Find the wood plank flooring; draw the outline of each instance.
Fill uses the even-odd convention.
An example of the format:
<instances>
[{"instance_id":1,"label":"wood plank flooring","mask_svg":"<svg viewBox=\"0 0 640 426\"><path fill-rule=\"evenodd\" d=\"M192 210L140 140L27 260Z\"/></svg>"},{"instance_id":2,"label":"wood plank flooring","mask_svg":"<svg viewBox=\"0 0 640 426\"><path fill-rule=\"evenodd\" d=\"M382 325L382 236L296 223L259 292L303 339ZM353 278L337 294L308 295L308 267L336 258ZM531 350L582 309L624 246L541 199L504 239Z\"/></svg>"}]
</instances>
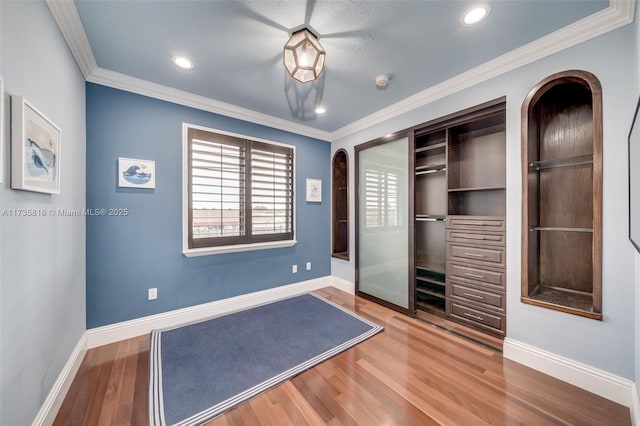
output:
<instances>
[{"instance_id":1,"label":"wood plank flooring","mask_svg":"<svg viewBox=\"0 0 640 426\"><path fill-rule=\"evenodd\" d=\"M501 352L503 351L503 339L490 335L464 325L446 319L437 315L418 309L416 313L417 318L421 319L439 327L440 328L476 341L483 345L487 346Z\"/></svg>"},{"instance_id":2,"label":"wood plank flooring","mask_svg":"<svg viewBox=\"0 0 640 426\"><path fill-rule=\"evenodd\" d=\"M503 358L499 353L373 303L332 288L325 288L316 293L385 327L383 332L264 393L207 423L214 425L399 425L631 425L630 414L627 408ZM149 335L89 350L55 420L55 425L146 425L149 357Z\"/></svg>"}]
</instances>

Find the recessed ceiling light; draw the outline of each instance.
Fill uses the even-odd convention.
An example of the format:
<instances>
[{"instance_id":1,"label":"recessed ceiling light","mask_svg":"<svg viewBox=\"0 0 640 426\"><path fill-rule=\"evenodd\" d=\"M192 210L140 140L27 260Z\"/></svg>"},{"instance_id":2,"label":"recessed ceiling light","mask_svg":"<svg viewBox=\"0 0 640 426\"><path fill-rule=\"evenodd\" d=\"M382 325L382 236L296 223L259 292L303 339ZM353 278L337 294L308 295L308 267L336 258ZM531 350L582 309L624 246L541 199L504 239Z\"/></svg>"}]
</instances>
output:
<instances>
[{"instance_id":1,"label":"recessed ceiling light","mask_svg":"<svg viewBox=\"0 0 640 426\"><path fill-rule=\"evenodd\" d=\"M478 23L485 19L488 15L490 11L490 6L487 4L479 4L473 6L465 12L461 19L461 24L465 26L470 26Z\"/></svg>"},{"instance_id":2,"label":"recessed ceiling light","mask_svg":"<svg viewBox=\"0 0 640 426\"><path fill-rule=\"evenodd\" d=\"M322 114L326 113L326 109L323 107L320 106L316 108L315 111L316 114Z\"/></svg>"},{"instance_id":3,"label":"recessed ceiling light","mask_svg":"<svg viewBox=\"0 0 640 426\"><path fill-rule=\"evenodd\" d=\"M175 56L172 58L172 62L177 66L183 69L188 70L193 70L194 68L194 64L192 61L185 57L179 56Z\"/></svg>"}]
</instances>

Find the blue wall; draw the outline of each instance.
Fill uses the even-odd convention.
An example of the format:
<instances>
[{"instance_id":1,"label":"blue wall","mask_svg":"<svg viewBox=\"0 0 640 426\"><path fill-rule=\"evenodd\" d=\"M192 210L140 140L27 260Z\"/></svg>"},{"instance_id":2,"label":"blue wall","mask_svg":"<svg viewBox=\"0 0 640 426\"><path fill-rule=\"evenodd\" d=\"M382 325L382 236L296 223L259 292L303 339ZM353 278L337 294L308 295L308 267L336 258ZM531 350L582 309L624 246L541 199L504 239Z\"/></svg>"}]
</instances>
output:
<instances>
[{"instance_id":1,"label":"blue wall","mask_svg":"<svg viewBox=\"0 0 640 426\"><path fill-rule=\"evenodd\" d=\"M330 275L330 144L323 141L94 84L88 83L86 88L87 144L87 208L127 208L130 214L125 217L87 217L87 329L292 283ZM296 146L296 245L290 248L275 249L187 258L182 253L182 122L246 135ZM118 157L125 157L156 160L156 190L118 189L116 170ZM305 178L323 179L323 200L322 204L305 202ZM147 289L157 287L159 300L147 301ZM312 262L312 271L305 271L305 262ZM298 274L292 274L290 267L298 264Z\"/></svg>"}]
</instances>

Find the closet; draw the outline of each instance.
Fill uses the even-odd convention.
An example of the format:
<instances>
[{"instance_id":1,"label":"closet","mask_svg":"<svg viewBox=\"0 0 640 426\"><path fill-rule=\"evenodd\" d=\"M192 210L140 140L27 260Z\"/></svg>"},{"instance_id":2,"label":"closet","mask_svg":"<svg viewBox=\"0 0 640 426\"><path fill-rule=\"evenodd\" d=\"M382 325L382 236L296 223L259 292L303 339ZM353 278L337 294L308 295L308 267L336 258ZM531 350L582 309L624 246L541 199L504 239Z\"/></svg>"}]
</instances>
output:
<instances>
[{"instance_id":1,"label":"closet","mask_svg":"<svg viewBox=\"0 0 640 426\"><path fill-rule=\"evenodd\" d=\"M413 249L409 243L413 239L410 235L410 226L409 213L413 199L410 195L410 185L414 182L409 173L409 143L405 133L398 137L381 138L355 147L356 181L355 203L356 207L355 265L356 269L356 294L409 315L414 315L414 283L409 279L410 265L413 261Z\"/></svg>"},{"instance_id":2,"label":"closet","mask_svg":"<svg viewBox=\"0 0 640 426\"><path fill-rule=\"evenodd\" d=\"M505 98L499 98L398 133L407 137L381 138L355 147L356 160L356 294L411 315L422 312L461 324L497 337L504 336L506 325L505 280L505 175L506 163Z\"/></svg>"},{"instance_id":3,"label":"closet","mask_svg":"<svg viewBox=\"0 0 640 426\"><path fill-rule=\"evenodd\" d=\"M436 314L443 313L445 308L445 222L447 211L447 194L446 165L447 133L445 128L422 132L414 132L413 136L415 161L414 166L414 195L415 223L414 227L415 251L415 276L416 306L425 311Z\"/></svg>"},{"instance_id":4,"label":"closet","mask_svg":"<svg viewBox=\"0 0 640 426\"><path fill-rule=\"evenodd\" d=\"M428 123L413 131L414 170L415 288L417 309L452 320L497 336L504 336L506 324L505 271L505 199L506 165L505 98L500 98Z\"/></svg>"}]
</instances>

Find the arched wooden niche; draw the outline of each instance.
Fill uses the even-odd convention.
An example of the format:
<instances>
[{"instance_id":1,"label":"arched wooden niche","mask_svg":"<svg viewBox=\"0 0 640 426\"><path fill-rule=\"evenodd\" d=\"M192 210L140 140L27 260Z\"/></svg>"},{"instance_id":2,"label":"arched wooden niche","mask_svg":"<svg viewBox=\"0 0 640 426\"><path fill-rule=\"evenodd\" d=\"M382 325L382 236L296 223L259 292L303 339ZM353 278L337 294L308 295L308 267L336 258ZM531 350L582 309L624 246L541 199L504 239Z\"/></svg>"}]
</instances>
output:
<instances>
[{"instance_id":1,"label":"arched wooden niche","mask_svg":"<svg viewBox=\"0 0 640 426\"><path fill-rule=\"evenodd\" d=\"M348 157L347 152L343 149L339 149L334 155L332 165L332 254L333 257L345 260L349 260L349 210L348 206L349 200L348 181Z\"/></svg>"},{"instance_id":2,"label":"arched wooden niche","mask_svg":"<svg viewBox=\"0 0 640 426\"><path fill-rule=\"evenodd\" d=\"M593 74L583 71L567 71L552 75L542 81L529 93L522 106L522 181L523 185L522 214L522 302L596 319L602 319L602 265L601 261L602 229L602 118L601 85Z\"/></svg>"}]
</instances>

